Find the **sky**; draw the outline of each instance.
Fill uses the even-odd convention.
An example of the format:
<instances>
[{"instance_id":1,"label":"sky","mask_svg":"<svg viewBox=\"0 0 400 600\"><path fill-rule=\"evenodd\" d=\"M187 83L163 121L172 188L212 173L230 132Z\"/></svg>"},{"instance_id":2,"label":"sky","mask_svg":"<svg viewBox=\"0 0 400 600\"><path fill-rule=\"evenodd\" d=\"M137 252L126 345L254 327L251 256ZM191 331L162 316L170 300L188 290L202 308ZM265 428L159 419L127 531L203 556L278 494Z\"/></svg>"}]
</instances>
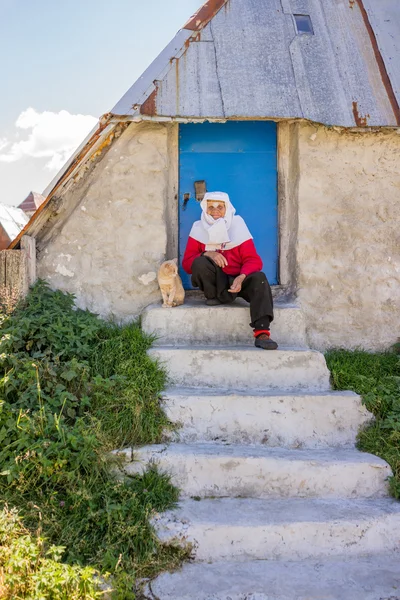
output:
<instances>
[{"instance_id":1,"label":"sky","mask_svg":"<svg viewBox=\"0 0 400 600\"><path fill-rule=\"evenodd\" d=\"M0 203L18 205L32 191L41 193L96 123L99 117L110 110L201 4L202 0L120 0L0 0Z\"/></svg>"}]
</instances>

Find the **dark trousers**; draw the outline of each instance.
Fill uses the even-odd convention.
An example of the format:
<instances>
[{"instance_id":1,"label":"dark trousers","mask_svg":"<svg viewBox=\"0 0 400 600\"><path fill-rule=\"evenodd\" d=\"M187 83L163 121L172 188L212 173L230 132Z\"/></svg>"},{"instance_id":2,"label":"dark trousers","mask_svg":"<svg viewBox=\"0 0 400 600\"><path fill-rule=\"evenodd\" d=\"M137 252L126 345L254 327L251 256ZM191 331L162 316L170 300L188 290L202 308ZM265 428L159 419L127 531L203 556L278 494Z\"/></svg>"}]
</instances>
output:
<instances>
[{"instance_id":1,"label":"dark trousers","mask_svg":"<svg viewBox=\"0 0 400 600\"><path fill-rule=\"evenodd\" d=\"M237 294L233 294L228 291L235 277L228 275L209 258L204 256L200 256L193 261L192 268L192 282L193 286L200 288L204 293L207 299L211 299L216 298L225 304L232 303L237 296L243 298L250 303L251 326L255 329L269 329L270 324L273 320L273 300L270 286L264 272L256 272L249 275L243 281L241 291Z\"/></svg>"}]
</instances>

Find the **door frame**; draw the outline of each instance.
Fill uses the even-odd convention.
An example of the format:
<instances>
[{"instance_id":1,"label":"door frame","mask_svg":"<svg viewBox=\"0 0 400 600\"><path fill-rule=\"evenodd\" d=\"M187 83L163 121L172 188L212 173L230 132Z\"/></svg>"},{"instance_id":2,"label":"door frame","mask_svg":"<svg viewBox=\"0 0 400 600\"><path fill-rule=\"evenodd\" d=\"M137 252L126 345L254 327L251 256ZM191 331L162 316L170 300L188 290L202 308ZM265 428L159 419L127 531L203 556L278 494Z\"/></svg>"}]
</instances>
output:
<instances>
[{"instance_id":1,"label":"door frame","mask_svg":"<svg viewBox=\"0 0 400 600\"><path fill-rule=\"evenodd\" d=\"M297 291L297 261L298 217L298 192L300 176L299 145L299 129L301 125L297 122L280 121L277 125L277 139L278 191L278 281L283 295L289 298L295 298Z\"/></svg>"},{"instance_id":2,"label":"door frame","mask_svg":"<svg viewBox=\"0 0 400 600\"><path fill-rule=\"evenodd\" d=\"M300 175L299 164L299 124L294 122L276 121L277 127L277 167L278 183L277 187L278 217L278 257L277 272L278 284L272 286L275 296L281 296L287 299L295 299L297 287L296 271L297 259L298 213L298 188ZM166 259L178 257L179 218L179 120L165 125L168 129L168 173L167 196L165 203L165 215L167 232ZM204 120L187 119L180 122L204 122ZM242 121L246 119L233 119Z\"/></svg>"}]
</instances>

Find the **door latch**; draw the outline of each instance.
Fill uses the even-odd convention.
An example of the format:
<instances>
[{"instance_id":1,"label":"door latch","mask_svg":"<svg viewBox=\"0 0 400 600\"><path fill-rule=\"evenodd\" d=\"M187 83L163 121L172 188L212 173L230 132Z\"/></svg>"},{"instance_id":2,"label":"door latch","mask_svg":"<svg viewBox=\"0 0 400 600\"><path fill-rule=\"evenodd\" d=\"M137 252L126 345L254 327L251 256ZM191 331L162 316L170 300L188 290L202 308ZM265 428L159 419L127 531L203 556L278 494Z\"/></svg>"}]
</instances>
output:
<instances>
[{"instance_id":1,"label":"door latch","mask_svg":"<svg viewBox=\"0 0 400 600\"><path fill-rule=\"evenodd\" d=\"M205 195L206 191L206 181L204 180L194 181L195 193L195 197L197 202L201 202L203 199Z\"/></svg>"}]
</instances>

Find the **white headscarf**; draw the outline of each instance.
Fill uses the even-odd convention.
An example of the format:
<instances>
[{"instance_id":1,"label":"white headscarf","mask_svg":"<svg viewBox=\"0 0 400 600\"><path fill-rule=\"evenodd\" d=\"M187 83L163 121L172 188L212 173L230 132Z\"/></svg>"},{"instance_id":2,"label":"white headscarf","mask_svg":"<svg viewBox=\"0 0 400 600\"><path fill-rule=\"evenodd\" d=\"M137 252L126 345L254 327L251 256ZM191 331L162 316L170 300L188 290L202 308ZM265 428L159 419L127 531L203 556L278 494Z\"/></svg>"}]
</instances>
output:
<instances>
[{"instance_id":1,"label":"white headscarf","mask_svg":"<svg viewBox=\"0 0 400 600\"><path fill-rule=\"evenodd\" d=\"M201 220L194 222L189 236L206 245L206 251L215 250L225 250L233 248L252 238L251 234L242 218L235 215L236 210L231 203L228 194L221 192L211 192L206 193L200 205L202 209ZM216 220L207 213L207 201L209 200L224 202L226 206L226 212L224 217Z\"/></svg>"}]
</instances>

